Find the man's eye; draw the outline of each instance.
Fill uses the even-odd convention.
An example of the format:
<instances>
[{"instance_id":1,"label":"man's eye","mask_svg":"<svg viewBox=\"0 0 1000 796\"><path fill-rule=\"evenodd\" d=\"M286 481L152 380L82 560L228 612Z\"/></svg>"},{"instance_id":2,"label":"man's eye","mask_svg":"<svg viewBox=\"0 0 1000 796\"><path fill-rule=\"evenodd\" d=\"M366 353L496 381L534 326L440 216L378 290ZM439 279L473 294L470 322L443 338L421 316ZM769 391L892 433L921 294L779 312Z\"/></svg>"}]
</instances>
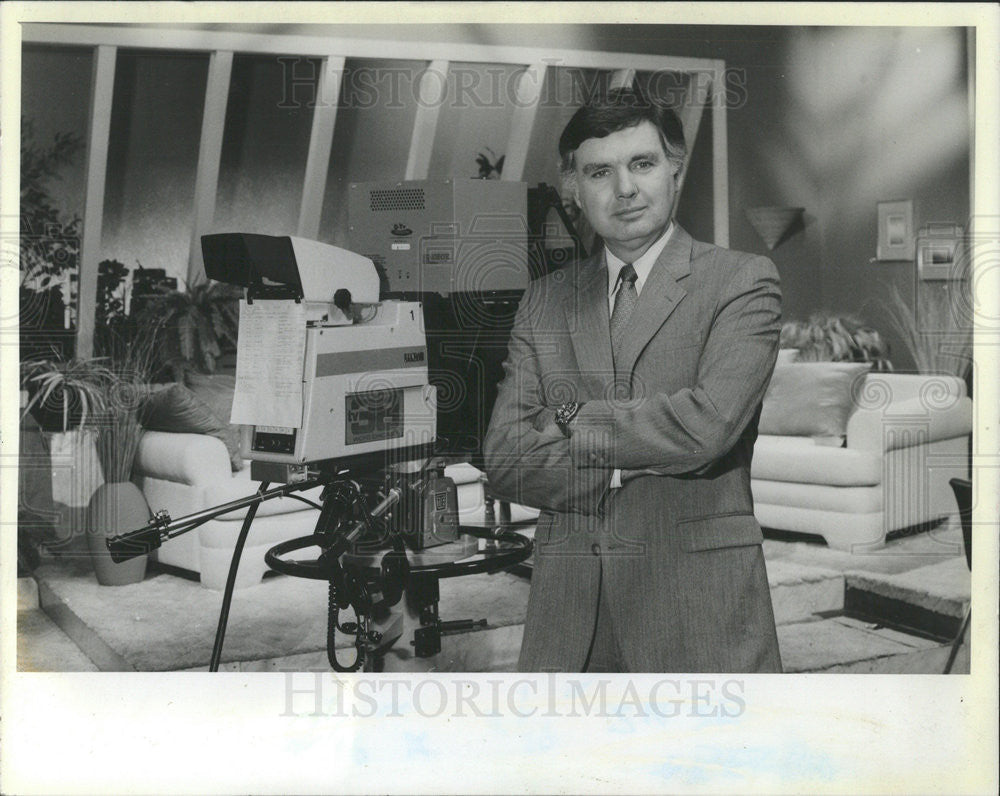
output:
<instances>
[{"instance_id":1,"label":"man's eye","mask_svg":"<svg viewBox=\"0 0 1000 796\"><path fill-rule=\"evenodd\" d=\"M591 172L591 178L601 178L605 177L610 173L610 169L598 169Z\"/></svg>"},{"instance_id":2,"label":"man's eye","mask_svg":"<svg viewBox=\"0 0 1000 796\"><path fill-rule=\"evenodd\" d=\"M650 169L655 165L652 161L646 160L637 161L634 165L634 169L642 171L646 171Z\"/></svg>"}]
</instances>

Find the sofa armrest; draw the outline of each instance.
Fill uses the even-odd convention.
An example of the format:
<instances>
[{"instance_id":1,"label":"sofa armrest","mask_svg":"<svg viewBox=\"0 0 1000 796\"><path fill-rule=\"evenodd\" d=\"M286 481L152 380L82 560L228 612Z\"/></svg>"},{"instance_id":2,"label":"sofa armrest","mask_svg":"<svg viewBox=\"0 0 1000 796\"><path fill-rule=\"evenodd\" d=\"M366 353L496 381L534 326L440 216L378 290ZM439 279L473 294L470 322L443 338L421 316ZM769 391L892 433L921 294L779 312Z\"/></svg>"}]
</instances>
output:
<instances>
[{"instance_id":1,"label":"sofa armrest","mask_svg":"<svg viewBox=\"0 0 1000 796\"><path fill-rule=\"evenodd\" d=\"M135 464L135 474L195 486L219 483L232 477L230 460L225 444L218 438L203 434L145 431L140 441Z\"/></svg>"},{"instance_id":2,"label":"sofa armrest","mask_svg":"<svg viewBox=\"0 0 1000 796\"><path fill-rule=\"evenodd\" d=\"M905 374L890 372L872 372L867 375L859 393L855 397L861 407L886 407L888 412L895 413L895 406L917 398L922 399L932 405L942 406L948 404L951 400L966 396L966 384L961 378L945 374Z\"/></svg>"},{"instance_id":3,"label":"sofa armrest","mask_svg":"<svg viewBox=\"0 0 1000 796\"><path fill-rule=\"evenodd\" d=\"M964 436L971 433L973 426L972 401L963 394L961 395L948 394L937 402L926 395L893 402L885 406L857 409L850 418L847 425L847 448L866 451L885 452L890 450Z\"/></svg>"},{"instance_id":4,"label":"sofa armrest","mask_svg":"<svg viewBox=\"0 0 1000 796\"><path fill-rule=\"evenodd\" d=\"M444 475L453 480L456 486L485 481L485 476L483 472L469 463L464 462L449 465L444 468Z\"/></svg>"}]
</instances>

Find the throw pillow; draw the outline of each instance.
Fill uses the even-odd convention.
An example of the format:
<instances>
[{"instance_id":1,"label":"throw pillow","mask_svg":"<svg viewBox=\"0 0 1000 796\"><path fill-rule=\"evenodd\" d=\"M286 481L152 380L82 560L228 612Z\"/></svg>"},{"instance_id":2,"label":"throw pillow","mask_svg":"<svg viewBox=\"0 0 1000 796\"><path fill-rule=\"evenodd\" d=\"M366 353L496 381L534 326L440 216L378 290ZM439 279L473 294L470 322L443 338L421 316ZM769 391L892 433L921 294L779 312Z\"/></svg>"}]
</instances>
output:
<instances>
[{"instance_id":1,"label":"throw pillow","mask_svg":"<svg viewBox=\"0 0 1000 796\"><path fill-rule=\"evenodd\" d=\"M202 401L183 384L174 384L169 387L152 393L139 410L139 419L144 429L177 433L201 433L216 437L226 444L234 472L243 468L238 444L234 447L228 424L221 422L206 404Z\"/></svg>"},{"instance_id":2,"label":"throw pillow","mask_svg":"<svg viewBox=\"0 0 1000 796\"><path fill-rule=\"evenodd\" d=\"M856 380L864 378L872 363L809 362L776 366L764 399L758 428L759 434L820 437L841 437L846 434L847 422L855 406L853 388Z\"/></svg>"},{"instance_id":3,"label":"throw pillow","mask_svg":"<svg viewBox=\"0 0 1000 796\"><path fill-rule=\"evenodd\" d=\"M203 374L191 371L185 374L185 384L197 397L207 405L219 421L226 426L228 431L227 448L236 452L232 459L233 471L240 471L245 464L239 452L242 438L249 435L251 430L249 426L230 423L231 411L235 389L235 374Z\"/></svg>"}]
</instances>

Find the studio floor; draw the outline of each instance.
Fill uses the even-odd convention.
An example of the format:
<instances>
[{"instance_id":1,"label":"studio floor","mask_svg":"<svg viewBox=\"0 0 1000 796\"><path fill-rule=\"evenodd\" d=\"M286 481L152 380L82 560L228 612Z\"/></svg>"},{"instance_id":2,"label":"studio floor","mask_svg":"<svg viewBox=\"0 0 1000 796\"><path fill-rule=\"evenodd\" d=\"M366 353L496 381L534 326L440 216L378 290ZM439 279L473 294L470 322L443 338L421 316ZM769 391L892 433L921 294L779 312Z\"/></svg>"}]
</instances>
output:
<instances>
[{"instance_id":1,"label":"studio floor","mask_svg":"<svg viewBox=\"0 0 1000 796\"><path fill-rule=\"evenodd\" d=\"M885 548L865 554L841 553L816 542L768 537L764 546L784 668L788 672L941 673L970 596L970 579L956 519L934 529L888 542ZM223 595L192 580L150 567L142 583L120 587L99 587L86 557L66 553L58 558L47 554L31 578L19 579L18 664L19 671L205 671L208 667ZM234 592L221 666L224 671L329 671L326 650L326 583L273 574L256 585ZM385 657L384 671L507 672L515 670L530 582L525 575L503 572L441 580L440 619L486 619L485 628L442 637L442 651L433 657L416 657L407 631ZM953 673L969 672L969 646L963 643ZM341 649L341 662L350 662L354 650Z\"/></svg>"}]
</instances>

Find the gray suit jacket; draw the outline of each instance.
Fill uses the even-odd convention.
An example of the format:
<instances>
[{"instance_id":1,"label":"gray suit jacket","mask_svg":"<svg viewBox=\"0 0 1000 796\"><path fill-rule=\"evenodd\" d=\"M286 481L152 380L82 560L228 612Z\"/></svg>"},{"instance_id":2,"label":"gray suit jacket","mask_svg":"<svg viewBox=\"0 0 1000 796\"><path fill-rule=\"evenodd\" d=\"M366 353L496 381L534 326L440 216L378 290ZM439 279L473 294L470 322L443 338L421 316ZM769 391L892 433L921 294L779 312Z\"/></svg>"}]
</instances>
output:
<instances>
[{"instance_id":1,"label":"gray suit jacket","mask_svg":"<svg viewBox=\"0 0 1000 796\"><path fill-rule=\"evenodd\" d=\"M536 532L535 564L519 668L526 671L579 671L584 664L596 617L599 587L604 589L622 656L631 671L743 672L780 670L773 615L750 488L750 466L761 402L775 364L780 326L780 295L777 272L770 260L697 242L677 227L647 279L626 334L628 342L618 364L617 382L610 341L606 267L603 254L531 283L518 309L500 388L484 447L490 488L498 496L542 509ZM569 400L585 401L568 440L553 422L555 408ZM608 488L615 467L639 474L614 491Z\"/></svg>"}]
</instances>

